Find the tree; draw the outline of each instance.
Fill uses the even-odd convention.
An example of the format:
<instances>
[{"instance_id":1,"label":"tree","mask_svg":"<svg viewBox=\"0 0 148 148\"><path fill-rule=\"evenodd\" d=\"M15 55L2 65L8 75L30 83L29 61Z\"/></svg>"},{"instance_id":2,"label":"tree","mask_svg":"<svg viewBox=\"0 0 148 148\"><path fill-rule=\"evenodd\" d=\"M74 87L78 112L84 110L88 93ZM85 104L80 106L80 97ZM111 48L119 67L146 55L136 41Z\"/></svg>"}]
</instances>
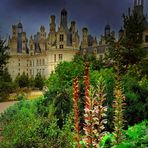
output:
<instances>
[{"instance_id":1,"label":"tree","mask_svg":"<svg viewBox=\"0 0 148 148\"><path fill-rule=\"evenodd\" d=\"M132 65L137 64L144 58L145 54L145 52L143 48L142 47L142 39L144 28L144 18L134 11L133 12L131 15L130 13L126 16L127 15L123 15L123 22L124 30L122 30L122 34L119 39L118 42L111 41L110 44L108 51L107 57L108 59L113 61L114 64L115 62L116 64L118 61L122 68L122 72L126 72L127 69L129 65Z\"/></svg>"},{"instance_id":2,"label":"tree","mask_svg":"<svg viewBox=\"0 0 148 148\"><path fill-rule=\"evenodd\" d=\"M13 90L12 80L9 73L8 74L7 65L9 57L8 50L8 46L5 45L6 41L4 41L0 39L0 101L6 99L11 91Z\"/></svg>"},{"instance_id":3,"label":"tree","mask_svg":"<svg viewBox=\"0 0 148 148\"><path fill-rule=\"evenodd\" d=\"M42 74L38 73L37 74L34 80L34 85L35 87L40 89L41 91L44 85L44 78L40 75Z\"/></svg>"},{"instance_id":4,"label":"tree","mask_svg":"<svg viewBox=\"0 0 148 148\"><path fill-rule=\"evenodd\" d=\"M73 62L77 63L78 64L84 62L82 63L89 62L90 64L92 69L95 70L101 70L99 69L103 68L104 64L102 59L97 59L96 55L95 54L87 53L85 55L77 54L74 56Z\"/></svg>"},{"instance_id":5,"label":"tree","mask_svg":"<svg viewBox=\"0 0 148 148\"><path fill-rule=\"evenodd\" d=\"M5 45L6 41L4 41L0 39L0 76L2 76L4 71L5 71L6 67L6 65L8 62L9 57L8 50L9 49L8 46Z\"/></svg>"},{"instance_id":6,"label":"tree","mask_svg":"<svg viewBox=\"0 0 148 148\"><path fill-rule=\"evenodd\" d=\"M19 74L16 78L15 81L20 88L27 87L29 86L29 79L27 75L23 72L23 74L19 76Z\"/></svg>"}]
</instances>

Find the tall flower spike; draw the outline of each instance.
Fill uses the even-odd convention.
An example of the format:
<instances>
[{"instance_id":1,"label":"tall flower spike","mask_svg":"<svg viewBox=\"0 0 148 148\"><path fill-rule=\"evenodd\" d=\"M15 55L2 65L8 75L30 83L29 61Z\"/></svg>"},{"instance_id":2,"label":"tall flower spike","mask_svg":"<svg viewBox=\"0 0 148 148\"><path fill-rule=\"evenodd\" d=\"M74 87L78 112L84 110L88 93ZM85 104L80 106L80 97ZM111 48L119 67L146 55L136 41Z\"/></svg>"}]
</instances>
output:
<instances>
[{"instance_id":1,"label":"tall flower spike","mask_svg":"<svg viewBox=\"0 0 148 148\"><path fill-rule=\"evenodd\" d=\"M97 91L91 86L89 84L89 65L87 62L85 65L84 81L85 87L85 104L84 115L84 119L85 123L83 128L85 133L84 139L86 147L88 148L92 147L97 148L99 142L104 134L104 125L107 121L105 118L107 108L102 106L105 100L104 87L104 82L102 76L99 80Z\"/></svg>"},{"instance_id":2,"label":"tall flower spike","mask_svg":"<svg viewBox=\"0 0 148 148\"><path fill-rule=\"evenodd\" d=\"M84 78L85 90L85 98L86 100L89 94L89 64L87 61L85 64L84 74Z\"/></svg>"},{"instance_id":3,"label":"tall flower spike","mask_svg":"<svg viewBox=\"0 0 148 148\"><path fill-rule=\"evenodd\" d=\"M101 76L99 79L99 81L97 87L97 89L95 95L95 102L93 112L93 125L94 141L94 146L97 147L102 138L106 132L105 131L105 126L104 126L107 122L106 116L107 108L106 106L103 106L105 100L106 100L105 96L107 95L105 93L104 95L105 84L104 80Z\"/></svg>"},{"instance_id":4,"label":"tall flower spike","mask_svg":"<svg viewBox=\"0 0 148 148\"><path fill-rule=\"evenodd\" d=\"M102 137L105 133L104 128L105 130L105 126L103 126L107 123L106 116L107 107L104 107L103 104L105 100L105 94L103 93L104 89L104 84L101 83L103 82L100 82L97 88L97 92L91 85L89 92L89 96L86 100L87 105L85 107L84 112L85 110L84 117L85 123L83 128L85 133L84 139L83 139L87 148L94 147L92 148L97 148L100 141Z\"/></svg>"},{"instance_id":5,"label":"tall flower spike","mask_svg":"<svg viewBox=\"0 0 148 148\"><path fill-rule=\"evenodd\" d=\"M92 106L93 108L92 103L92 99L88 96L90 95L89 92L90 94L89 87L90 89L89 84L89 63L87 62L85 63L84 76L85 92L85 107L84 112L85 110L84 117L84 122L85 120L84 128L83 128L85 133L85 137L84 140L86 144L86 147L88 148L93 146L93 142L92 137L93 139L92 135L93 137L92 129L93 131L92 124L92 110L93 110Z\"/></svg>"},{"instance_id":6,"label":"tall flower spike","mask_svg":"<svg viewBox=\"0 0 148 148\"><path fill-rule=\"evenodd\" d=\"M116 77L117 75L116 81L116 85L114 93L115 97L114 103L113 107L115 108L114 121L114 131L115 129L114 134L115 139L114 143L117 145L121 142L122 138L122 132L124 119L123 116L123 108L125 105L123 102L125 98L122 93L122 90L120 84L121 79L120 66L119 62L117 62L117 66L115 67L117 72Z\"/></svg>"},{"instance_id":7,"label":"tall flower spike","mask_svg":"<svg viewBox=\"0 0 148 148\"><path fill-rule=\"evenodd\" d=\"M76 133L75 138L76 142L76 146L74 147L79 148L81 148L80 141L80 136L79 132L80 134L79 125L79 114L78 101L78 97L79 99L78 94L79 90L78 89L78 78L75 78L73 82L73 101L74 115L74 126Z\"/></svg>"}]
</instances>

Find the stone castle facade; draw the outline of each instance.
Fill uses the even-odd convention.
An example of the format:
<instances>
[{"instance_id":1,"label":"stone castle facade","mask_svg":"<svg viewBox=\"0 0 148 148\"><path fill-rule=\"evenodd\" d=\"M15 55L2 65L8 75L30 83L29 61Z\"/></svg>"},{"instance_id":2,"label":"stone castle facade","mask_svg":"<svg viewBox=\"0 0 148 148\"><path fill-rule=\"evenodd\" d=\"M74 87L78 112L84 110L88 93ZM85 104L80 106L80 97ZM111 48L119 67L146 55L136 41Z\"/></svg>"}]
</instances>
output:
<instances>
[{"instance_id":1,"label":"stone castle facade","mask_svg":"<svg viewBox=\"0 0 148 148\"><path fill-rule=\"evenodd\" d=\"M64 8L61 12L61 19L60 24L57 31L56 28L55 17L53 14L50 18L50 30L47 36L45 29L45 27L43 26L40 27L40 32L39 32L33 37L31 36L29 40L27 39L26 32L23 31L23 26L20 22L16 25L12 25L12 35L13 36L9 37L8 45L10 48L10 55L11 57L9 61L8 68L9 72L11 75L13 79L15 79L17 75L21 75L24 71L29 77L33 76L34 78L36 74L39 73L47 78L50 74L55 68L59 62L64 61L70 61L72 60L74 55L79 51L79 43L80 41L78 32L76 26L76 22L72 20L70 28L69 26L68 28L67 19L67 12Z\"/></svg>"},{"instance_id":2,"label":"stone castle facade","mask_svg":"<svg viewBox=\"0 0 148 148\"><path fill-rule=\"evenodd\" d=\"M78 34L77 26L75 21L71 21L71 25L68 26L67 16L67 12L64 8L61 13L60 23L57 30L56 29L55 16L53 15L50 17L49 32L47 35L44 25L40 27L40 31L33 36L28 39L26 33L23 29L23 26L20 22L16 25L12 25L12 34L9 38L8 45L10 49L10 54L11 58L9 60L8 66L8 70L13 80L19 75L20 75L24 72L26 74L30 77L35 77L37 73L39 73L46 78L48 78L50 74L54 71L58 63L64 61L71 61L76 53L80 52L82 54L90 53L95 54L98 59L103 59L107 50L108 46L108 40L111 38L115 39L115 32L111 30L110 24L105 26L104 33L101 37L98 43L96 37L92 37L89 33L87 28L85 26L82 30L82 39L80 43L79 32ZM143 10L144 5L142 0L134 0L134 6L133 11L137 11L138 15L144 15ZM148 49L148 23L145 18L145 29L143 33L143 47ZM118 34L119 34L119 38L125 31L121 29Z\"/></svg>"}]
</instances>

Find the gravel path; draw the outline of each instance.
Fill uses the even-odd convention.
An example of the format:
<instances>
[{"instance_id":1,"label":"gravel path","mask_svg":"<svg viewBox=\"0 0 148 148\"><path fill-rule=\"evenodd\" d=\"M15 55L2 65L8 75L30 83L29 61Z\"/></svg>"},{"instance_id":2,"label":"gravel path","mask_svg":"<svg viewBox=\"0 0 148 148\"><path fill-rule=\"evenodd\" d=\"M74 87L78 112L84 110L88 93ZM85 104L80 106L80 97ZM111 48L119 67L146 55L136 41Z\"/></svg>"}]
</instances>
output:
<instances>
[{"instance_id":1,"label":"gravel path","mask_svg":"<svg viewBox=\"0 0 148 148\"><path fill-rule=\"evenodd\" d=\"M4 102L0 103L0 115L2 113L8 108L18 102L19 101L13 101L9 102ZM3 130L1 126L0 128L0 142L3 140L3 136L1 134L2 130Z\"/></svg>"},{"instance_id":2,"label":"gravel path","mask_svg":"<svg viewBox=\"0 0 148 148\"><path fill-rule=\"evenodd\" d=\"M2 113L8 108L18 102L19 101L13 101L9 102L4 102L0 103L0 115Z\"/></svg>"}]
</instances>

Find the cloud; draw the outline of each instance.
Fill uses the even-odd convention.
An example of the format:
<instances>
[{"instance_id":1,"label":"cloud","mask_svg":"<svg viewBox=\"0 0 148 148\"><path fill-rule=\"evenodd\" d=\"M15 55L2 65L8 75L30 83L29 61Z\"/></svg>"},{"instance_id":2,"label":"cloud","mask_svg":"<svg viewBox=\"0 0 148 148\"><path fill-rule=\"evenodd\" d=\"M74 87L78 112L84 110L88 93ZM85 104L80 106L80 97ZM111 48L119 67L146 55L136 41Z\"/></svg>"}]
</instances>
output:
<instances>
[{"instance_id":1,"label":"cloud","mask_svg":"<svg viewBox=\"0 0 148 148\"><path fill-rule=\"evenodd\" d=\"M0 22L6 29L4 30L8 30L13 23L17 23L19 19L20 15L25 28L28 30L25 30L34 34L34 28L38 29L41 24L45 25L49 28L49 17L52 13L56 15L56 21L58 22L57 26L59 25L60 17L59 19L61 9L65 7L68 11L68 16L69 24L71 20L75 20L76 21L79 28L79 32L81 32L82 27L84 26L88 27L90 33L95 34L97 37L100 33L103 33L104 26L108 23L113 27L111 28L118 30L122 24L122 17L121 19L122 14L127 12L128 7L131 7L133 4L133 0L126 0L122 1L118 0L1 0L0 11ZM145 10L147 10L148 8L148 1L145 1Z\"/></svg>"},{"instance_id":2,"label":"cloud","mask_svg":"<svg viewBox=\"0 0 148 148\"><path fill-rule=\"evenodd\" d=\"M9 2L9 8L14 11L15 9L15 11L24 12L29 12L27 11L31 12L34 11L40 13L42 13L41 10L43 11L54 7L56 8L61 7L62 4L63 6L67 4L66 3L65 0L12 0L10 1Z\"/></svg>"}]
</instances>

